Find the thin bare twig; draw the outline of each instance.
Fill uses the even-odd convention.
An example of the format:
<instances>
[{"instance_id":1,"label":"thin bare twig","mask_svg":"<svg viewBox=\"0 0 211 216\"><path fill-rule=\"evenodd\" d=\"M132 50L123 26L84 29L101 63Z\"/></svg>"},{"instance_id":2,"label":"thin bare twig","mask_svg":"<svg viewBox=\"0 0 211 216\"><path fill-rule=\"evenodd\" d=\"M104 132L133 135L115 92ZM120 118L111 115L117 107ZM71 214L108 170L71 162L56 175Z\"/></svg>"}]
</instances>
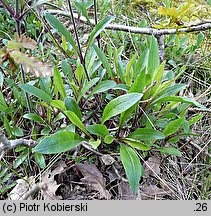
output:
<instances>
[{"instance_id":1,"label":"thin bare twig","mask_svg":"<svg viewBox=\"0 0 211 216\"><path fill-rule=\"evenodd\" d=\"M106 26L106 29L114 30L118 30L128 32L140 34L144 34L157 36L168 35L179 33L186 33L198 31L205 31L211 29L211 23L209 22L204 22L198 24L189 26L187 27L183 27L179 29L160 29L149 27L145 27L143 28L139 27L135 27L118 24L110 24ZM48 14L49 13L70 17L70 13L64 11L54 10L47 10ZM79 20L85 23L88 23L87 19L83 16L81 16ZM73 13L73 17L76 19L78 18L78 14L77 13ZM90 22L94 25L95 25L95 20L91 19L90 18Z\"/></svg>"},{"instance_id":2,"label":"thin bare twig","mask_svg":"<svg viewBox=\"0 0 211 216\"><path fill-rule=\"evenodd\" d=\"M13 140L8 140L2 132L0 132L0 153L6 150L15 148L19 146L25 146L29 148L31 148L35 146L36 144L37 146L37 141L31 140L27 140L22 138Z\"/></svg>"}]
</instances>

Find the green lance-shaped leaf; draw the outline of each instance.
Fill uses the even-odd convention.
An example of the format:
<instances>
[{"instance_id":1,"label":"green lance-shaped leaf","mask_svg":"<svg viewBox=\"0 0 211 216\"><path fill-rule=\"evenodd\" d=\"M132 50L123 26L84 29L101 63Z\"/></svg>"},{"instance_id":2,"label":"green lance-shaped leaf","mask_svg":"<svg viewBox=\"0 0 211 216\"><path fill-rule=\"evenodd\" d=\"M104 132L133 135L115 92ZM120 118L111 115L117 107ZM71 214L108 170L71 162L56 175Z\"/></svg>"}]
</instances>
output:
<instances>
[{"instance_id":1,"label":"green lance-shaped leaf","mask_svg":"<svg viewBox=\"0 0 211 216\"><path fill-rule=\"evenodd\" d=\"M88 90L98 82L100 78L98 77L95 78L91 80L87 83L86 83L82 89L81 90L77 99L77 102L81 101L80 100L85 94Z\"/></svg>"},{"instance_id":2,"label":"green lance-shaped leaf","mask_svg":"<svg viewBox=\"0 0 211 216\"><path fill-rule=\"evenodd\" d=\"M68 131L61 131L63 132L59 132L50 136L48 136L40 141L37 146L33 149L35 153L36 152L42 154L54 154L64 152L69 150L77 145L82 141L84 140L83 138L72 132Z\"/></svg>"},{"instance_id":3,"label":"green lance-shaped leaf","mask_svg":"<svg viewBox=\"0 0 211 216\"><path fill-rule=\"evenodd\" d=\"M28 93L33 95L41 99L49 104L50 104L50 103L52 100L52 98L42 90L34 86L27 84L21 84L20 87Z\"/></svg>"},{"instance_id":4,"label":"green lance-shaped leaf","mask_svg":"<svg viewBox=\"0 0 211 216\"><path fill-rule=\"evenodd\" d=\"M82 119L82 114L78 105L75 100L71 97L66 97L64 102L67 110L69 110L73 112L77 115L80 120Z\"/></svg>"},{"instance_id":5,"label":"green lance-shaped leaf","mask_svg":"<svg viewBox=\"0 0 211 216\"><path fill-rule=\"evenodd\" d=\"M65 111L64 114L68 117L71 122L85 133L88 137L92 138L92 136L87 132L89 131L87 131L85 126L82 122L74 112L67 110L69 111Z\"/></svg>"},{"instance_id":6,"label":"green lance-shaped leaf","mask_svg":"<svg viewBox=\"0 0 211 216\"><path fill-rule=\"evenodd\" d=\"M147 151L151 149L151 147L138 140L130 138L124 138L123 141L132 147L138 149L138 150Z\"/></svg>"},{"instance_id":7,"label":"green lance-shaped leaf","mask_svg":"<svg viewBox=\"0 0 211 216\"><path fill-rule=\"evenodd\" d=\"M2 94L0 90L0 111L4 112L5 114L6 112L8 108L8 107L5 101L3 94Z\"/></svg>"},{"instance_id":8,"label":"green lance-shaped leaf","mask_svg":"<svg viewBox=\"0 0 211 216\"><path fill-rule=\"evenodd\" d=\"M43 125L46 125L46 122L42 119L44 118L42 118L38 115L34 113L29 113L27 114L26 114L22 117L33 121L34 121Z\"/></svg>"},{"instance_id":9,"label":"green lance-shaped leaf","mask_svg":"<svg viewBox=\"0 0 211 216\"><path fill-rule=\"evenodd\" d=\"M39 153L34 152L36 153L34 153L34 158L37 163L38 164L40 168L44 169L46 166L45 159L44 155L43 155Z\"/></svg>"},{"instance_id":10,"label":"green lance-shaped leaf","mask_svg":"<svg viewBox=\"0 0 211 216\"><path fill-rule=\"evenodd\" d=\"M60 73L59 72L58 68L56 66L54 69L54 78L53 76L54 85L55 85L57 89L60 93L62 97L63 100L66 96L66 94L62 78Z\"/></svg>"},{"instance_id":11,"label":"green lance-shaped leaf","mask_svg":"<svg viewBox=\"0 0 211 216\"><path fill-rule=\"evenodd\" d=\"M202 109L206 110L206 107L194 100L189 98L187 98L176 96L166 96L166 97L158 99L153 101L151 105L153 105L157 103L165 102L169 102L173 101L177 102L181 102L194 105Z\"/></svg>"},{"instance_id":12,"label":"green lance-shaped leaf","mask_svg":"<svg viewBox=\"0 0 211 216\"><path fill-rule=\"evenodd\" d=\"M112 117L117 115L123 112L128 109L136 103L141 99L142 95L141 93L129 93L131 94L126 94L118 97L110 101L106 106L103 113L102 119L102 123L103 123Z\"/></svg>"},{"instance_id":13,"label":"green lance-shaped leaf","mask_svg":"<svg viewBox=\"0 0 211 216\"><path fill-rule=\"evenodd\" d=\"M167 136L176 132L184 123L184 118L180 118L178 119L177 119L173 121L170 122L165 128L163 132L165 136Z\"/></svg>"},{"instance_id":14,"label":"green lance-shaped leaf","mask_svg":"<svg viewBox=\"0 0 211 216\"><path fill-rule=\"evenodd\" d=\"M167 148L164 147L160 148L156 148L161 154L165 154L181 157L182 155L182 153L178 150L175 148Z\"/></svg>"},{"instance_id":15,"label":"green lance-shaped leaf","mask_svg":"<svg viewBox=\"0 0 211 216\"><path fill-rule=\"evenodd\" d=\"M54 16L48 13L47 12L45 16L49 23L56 29L57 29L60 34L64 35L75 51L78 52L78 50L73 38L72 37L69 32L58 19Z\"/></svg>"},{"instance_id":16,"label":"green lance-shaped leaf","mask_svg":"<svg viewBox=\"0 0 211 216\"><path fill-rule=\"evenodd\" d=\"M66 109L64 102L65 101L59 100L52 100L50 104L52 106L62 111L65 111Z\"/></svg>"},{"instance_id":17,"label":"green lance-shaped leaf","mask_svg":"<svg viewBox=\"0 0 211 216\"><path fill-rule=\"evenodd\" d=\"M132 138L140 140L154 140L163 139L165 138L164 134L159 131L153 129L147 128L139 128L137 129L127 137Z\"/></svg>"},{"instance_id":18,"label":"green lance-shaped leaf","mask_svg":"<svg viewBox=\"0 0 211 216\"><path fill-rule=\"evenodd\" d=\"M93 31L91 32L89 40L87 46L87 50L88 50L94 41L97 36L99 36L100 33L105 29L108 24L112 22L112 19L113 21L115 17L109 16L107 16L99 22L95 27Z\"/></svg>"},{"instance_id":19,"label":"green lance-shaped leaf","mask_svg":"<svg viewBox=\"0 0 211 216\"><path fill-rule=\"evenodd\" d=\"M138 186L140 179L140 178L143 174L143 168L140 162L140 160L139 158L133 149L122 144L120 150L121 161L122 161L126 174L128 180L131 188L133 192L135 192Z\"/></svg>"},{"instance_id":20,"label":"green lance-shaped leaf","mask_svg":"<svg viewBox=\"0 0 211 216\"><path fill-rule=\"evenodd\" d=\"M151 40L149 52L148 66L148 70L150 75L153 76L153 74L155 70L159 65L160 64L159 53L158 45L157 40L154 36L151 36Z\"/></svg>"},{"instance_id":21,"label":"green lance-shaped leaf","mask_svg":"<svg viewBox=\"0 0 211 216\"><path fill-rule=\"evenodd\" d=\"M98 56L106 70L109 76L109 77L113 78L113 72L110 65L109 64L109 63L106 56L105 55L101 50L102 49L97 48L99 47L97 46L94 44L93 43L93 47Z\"/></svg>"},{"instance_id":22,"label":"green lance-shaped leaf","mask_svg":"<svg viewBox=\"0 0 211 216\"><path fill-rule=\"evenodd\" d=\"M90 97L94 94L95 94L99 93L104 92L116 86L116 82L111 80L105 80L107 81L103 81L98 84L93 90L89 96Z\"/></svg>"}]
</instances>

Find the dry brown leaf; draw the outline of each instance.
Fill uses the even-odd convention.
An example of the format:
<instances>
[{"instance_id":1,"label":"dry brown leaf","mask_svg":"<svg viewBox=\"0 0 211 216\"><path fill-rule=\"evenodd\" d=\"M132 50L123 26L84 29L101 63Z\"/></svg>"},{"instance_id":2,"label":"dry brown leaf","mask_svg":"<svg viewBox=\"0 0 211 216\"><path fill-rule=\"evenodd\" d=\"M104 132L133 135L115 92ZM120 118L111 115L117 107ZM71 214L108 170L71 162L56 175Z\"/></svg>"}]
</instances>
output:
<instances>
[{"instance_id":1,"label":"dry brown leaf","mask_svg":"<svg viewBox=\"0 0 211 216\"><path fill-rule=\"evenodd\" d=\"M8 48L11 49L19 50L21 48L32 49L36 49L37 47L37 42L32 39L23 35L20 36L20 38L16 32L14 36L16 38L13 40L8 41Z\"/></svg>"},{"instance_id":2,"label":"dry brown leaf","mask_svg":"<svg viewBox=\"0 0 211 216\"><path fill-rule=\"evenodd\" d=\"M107 199L107 200L111 199L111 195L105 188L105 179L104 179L102 174L94 164L88 164L86 163L82 164L77 164L76 166L82 174L85 177L80 180L85 183L91 188L94 190L98 191L100 196L100 199Z\"/></svg>"},{"instance_id":3,"label":"dry brown leaf","mask_svg":"<svg viewBox=\"0 0 211 216\"><path fill-rule=\"evenodd\" d=\"M119 186L118 184L118 189L121 201L122 200L135 200L137 199L137 195L134 194L131 189L128 182L120 182Z\"/></svg>"},{"instance_id":4,"label":"dry brown leaf","mask_svg":"<svg viewBox=\"0 0 211 216\"><path fill-rule=\"evenodd\" d=\"M53 74L53 70L50 64L43 62L39 59L35 57L31 57L19 51L14 50L10 52L10 56L14 59L16 63L20 64L21 63L23 67L24 72L28 73L29 72L30 72L36 76L38 77L43 76L52 76Z\"/></svg>"},{"instance_id":5,"label":"dry brown leaf","mask_svg":"<svg viewBox=\"0 0 211 216\"><path fill-rule=\"evenodd\" d=\"M165 190L156 186L157 185L148 185L150 186L146 186L145 189L144 187L141 193L141 199L146 200L155 200L163 198L165 196L170 194L171 192L172 191Z\"/></svg>"},{"instance_id":6,"label":"dry brown leaf","mask_svg":"<svg viewBox=\"0 0 211 216\"><path fill-rule=\"evenodd\" d=\"M150 157L146 162L148 165L148 167L145 163L144 166L144 177L148 177L150 175L155 176L156 174L159 175L160 173L160 164L161 162L159 158L160 157L154 156Z\"/></svg>"},{"instance_id":7,"label":"dry brown leaf","mask_svg":"<svg viewBox=\"0 0 211 216\"><path fill-rule=\"evenodd\" d=\"M12 200L21 200L22 197L28 192L32 185L34 185L35 181L34 180L34 176L32 176L29 178L25 177L24 179L20 179L16 180L17 184L10 193L9 195L9 199ZM30 196L29 200L31 198Z\"/></svg>"},{"instance_id":8,"label":"dry brown leaf","mask_svg":"<svg viewBox=\"0 0 211 216\"><path fill-rule=\"evenodd\" d=\"M60 185L59 183L58 185L54 178L55 176L56 175L61 173L65 171L66 165L64 162L61 162L57 164L57 165L52 171L50 170L43 175L42 179L42 183L46 183L47 187L47 188L44 189L46 190L42 190L42 195L45 201L46 200L61 200L62 198L61 196L57 196L56 193L57 190Z\"/></svg>"}]
</instances>

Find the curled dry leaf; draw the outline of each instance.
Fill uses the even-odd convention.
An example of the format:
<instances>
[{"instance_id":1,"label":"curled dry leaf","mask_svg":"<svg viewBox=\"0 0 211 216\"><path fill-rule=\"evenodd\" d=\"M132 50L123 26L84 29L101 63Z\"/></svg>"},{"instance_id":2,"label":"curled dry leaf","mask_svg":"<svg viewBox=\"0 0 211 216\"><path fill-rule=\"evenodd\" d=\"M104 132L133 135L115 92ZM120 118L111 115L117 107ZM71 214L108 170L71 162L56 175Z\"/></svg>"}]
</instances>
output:
<instances>
[{"instance_id":1,"label":"curled dry leaf","mask_svg":"<svg viewBox=\"0 0 211 216\"><path fill-rule=\"evenodd\" d=\"M14 59L16 63L20 64L21 63L23 67L24 72L28 73L29 72L30 72L36 76L39 77L44 76L42 77L48 76L52 76L53 74L53 70L51 65L47 63L43 62L39 59L35 57L31 57L19 51L18 51L15 50L10 52L10 56Z\"/></svg>"},{"instance_id":2,"label":"curled dry leaf","mask_svg":"<svg viewBox=\"0 0 211 216\"><path fill-rule=\"evenodd\" d=\"M44 189L46 190L42 190L42 195L45 201L46 200L61 200L62 198L61 196L57 196L56 193L57 190L60 185L61 184L57 184L56 180L54 179L55 175L60 174L65 171L66 166L67 167L65 163L61 161L57 165L53 170L50 170L43 175L42 179L42 183L44 183L48 186Z\"/></svg>"},{"instance_id":3,"label":"curled dry leaf","mask_svg":"<svg viewBox=\"0 0 211 216\"><path fill-rule=\"evenodd\" d=\"M94 190L99 191L100 200L101 199L107 199L107 200L111 199L111 195L105 188L105 184L106 186L105 180L102 174L94 164L89 164L86 163L82 164L77 164L76 166L82 174L85 177L80 180L85 183L89 186Z\"/></svg>"},{"instance_id":4,"label":"curled dry leaf","mask_svg":"<svg viewBox=\"0 0 211 216\"><path fill-rule=\"evenodd\" d=\"M36 49L37 47L37 42L32 39L23 35L20 36L20 38L16 32L14 36L16 38L13 40L8 41L8 48L11 49L19 50L21 48L32 49Z\"/></svg>"},{"instance_id":5,"label":"curled dry leaf","mask_svg":"<svg viewBox=\"0 0 211 216\"><path fill-rule=\"evenodd\" d=\"M16 180L17 184L10 193L9 195L9 199L12 200L21 200L24 195L30 190L31 186L33 186L35 182L34 180L34 176L32 176L28 179L29 178L20 179ZM31 197L28 198L31 199Z\"/></svg>"}]
</instances>

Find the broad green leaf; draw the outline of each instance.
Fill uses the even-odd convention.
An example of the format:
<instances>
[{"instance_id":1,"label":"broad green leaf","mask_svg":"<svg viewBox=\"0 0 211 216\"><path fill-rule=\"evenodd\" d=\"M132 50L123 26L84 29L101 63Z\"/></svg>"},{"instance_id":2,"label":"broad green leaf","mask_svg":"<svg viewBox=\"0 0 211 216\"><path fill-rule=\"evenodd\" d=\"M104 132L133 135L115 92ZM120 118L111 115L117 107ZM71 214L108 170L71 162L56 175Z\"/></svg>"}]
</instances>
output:
<instances>
[{"instance_id":1,"label":"broad green leaf","mask_svg":"<svg viewBox=\"0 0 211 216\"><path fill-rule=\"evenodd\" d=\"M143 174L143 168L140 162L140 160L139 158L133 149L122 144L120 148L120 154L121 160L123 164L129 184L134 194L138 186L140 179L140 178Z\"/></svg>"},{"instance_id":2,"label":"broad green leaf","mask_svg":"<svg viewBox=\"0 0 211 216\"><path fill-rule=\"evenodd\" d=\"M129 93L131 94L126 94L118 97L110 101L106 106L103 113L102 119L102 123L103 123L112 117L117 115L125 111L131 107L140 100L143 94L139 93Z\"/></svg>"},{"instance_id":3,"label":"broad green leaf","mask_svg":"<svg viewBox=\"0 0 211 216\"><path fill-rule=\"evenodd\" d=\"M37 163L41 169L44 169L46 167L45 158L42 154L35 152L34 154L34 158Z\"/></svg>"},{"instance_id":4,"label":"broad green leaf","mask_svg":"<svg viewBox=\"0 0 211 216\"><path fill-rule=\"evenodd\" d=\"M178 150L175 148L167 148L161 147L163 148L157 148L158 152L159 150L161 154L167 154L176 156L181 157L182 155L182 153Z\"/></svg>"},{"instance_id":5,"label":"broad green leaf","mask_svg":"<svg viewBox=\"0 0 211 216\"><path fill-rule=\"evenodd\" d=\"M69 42L73 48L76 52L77 54L78 50L73 38L72 37L69 32L57 18L49 13L45 13L47 14L45 16L48 21L54 28L58 30L58 32L65 36L66 38Z\"/></svg>"},{"instance_id":6,"label":"broad green leaf","mask_svg":"<svg viewBox=\"0 0 211 216\"><path fill-rule=\"evenodd\" d=\"M50 104L52 106L62 111L65 111L66 109L64 102L65 101L59 100L52 100Z\"/></svg>"},{"instance_id":7,"label":"broad green leaf","mask_svg":"<svg viewBox=\"0 0 211 216\"><path fill-rule=\"evenodd\" d=\"M65 111L64 113L74 125L81 129L81 131L83 131L88 137L92 138L91 136L86 129L86 128L82 122L74 112L67 110L69 111Z\"/></svg>"},{"instance_id":8,"label":"broad green leaf","mask_svg":"<svg viewBox=\"0 0 211 216\"><path fill-rule=\"evenodd\" d=\"M57 89L60 93L63 100L66 96L66 95L63 82L61 75L59 72L58 68L56 66L54 69L54 76L53 78L54 84Z\"/></svg>"},{"instance_id":9,"label":"broad green leaf","mask_svg":"<svg viewBox=\"0 0 211 216\"><path fill-rule=\"evenodd\" d=\"M114 21L114 17L110 16L107 16L99 22L95 27L93 31L91 32L89 40L87 44L87 51L93 43L96 37L99 36L100 33L105 29L108 24L112 22L113 19Z\"/></svg>"},{"instance_id":10,"label":"broad green leaf","mask_svg":"<svg viewBox=\"0 0 211 216\"><path fill-rule=\"evenodd\" d=\"M98 84L93 90L89 96L90 97L94 94L95 94L107 91L110 89L113 89L111 88L115 87L116 84L117 83L111 80L105 80L107 81L103 81Z\"/></svg>"},{"instance_id":11,"label":"broad green leaf","mask_svg":"<svg viewBox=\"0 0 211 216\"><path fill-rule=\"evenodd\" d=\"M124 142L125 142L132 147L137 149L140 150L147 151L151 149L151 147L145 144L144 143L139 141L139 140L129 138L125 138L124 140L123 138Z\"/></svg>"},{"instance_id":12,"label":"broad green leaf","mask_svg":"<svg viewBox=\"0 0 211 216\"><path fill-rule=\"evenodd\" d=\"M165 128L163 132L164 135L167 136L176 132L184 123L184 118L180 118L178 119L177 119L173 121L170 122Z\"/></svg>"},{"instance_id":13,"label":"broad green leaf","mask_svg":"<svg viewBox=\"0 0 211 216\"><path fill-rule=\"evenodd\" d=\"M46 137L39 142L37 146L33 149L35 153L36 152L42 154L55 154L67 151L79 144L80 142L84 140L83 138L72 132L67 131L63 131Z\"/></svg>"},{"instance_id":14,"label":"broad green leaf","mask_svg":"<svg viewBox=\"0 0 211 216\"><path fill-rule=\"evenodd\" d=\"M86 126L87 131L91 134L104 138L105 136L109 135L109 132L105 125L100 124L96 124L94 125L90 125Z\"/></svg>"},{"instance_id":15,"label":"broad green leaf","mask_svg":"<svg viewBox=\"0 0 211 216\"><path fill-rule=\"evenodd\" d=\"M99 47L97 46L94 44L93 43L93 47L98 56L106 70L110 78L113 78L113 72L111 66L110 66L106 56L105 55L101 50L102 49L97 48Z\"/></svg>"},{"instance_id":16,"label":"broad green leaf","mask_svg":"<svg viewBox=\"0 0 211 216\"><path fill-rule=\"evenodd\" d=\"M151 76L153 76L155 69L160 65L159 52L158 44L157 39L153 36L151 36L151 40L149 52L148 67L148 71L150 75L151 73Z\"/></svg>"},{"instance_id":17,"label":"broad green leaf","mask_svg":"<svg viewBox=\"0 0 211 216\"><path fill-rule=\"evenodd\" d=\"M33 95L39 98L49 104L50 104L50 103L52 100L52 98L42 90L34 86L27 84L22 84L20 85L21 89L22 89L28 93Z\"/></svg>"},{"instance_id":18,"label":"broad green leaf","mask_svg":"<svg viewBox=\"0 0 211 216\"><path fill-rule=\"evenodd\" d=\"M190 117L192 118L188 121L190 125L194 124L200 120L204 115L203 114L199 114L193 117Z\"/></svg>"},{"instance_id":19,"label":"broad green leaf","mask_svg":"<svg viewBox=\"0 0 211 216\"><path fill-rule=\"evenodd\" d=\"M43 118L38 115L34 113L30 113L23 115L23 118L25 118L36 122L41 124L46 125L45 120L44 122Z\"/></svg>"},{"instance_id":20,"label":"broad green leaf","mask_svg":"<svg viewBox=\"0 0 211 216\"><path fill-rule=\"evenodd\" d=\"M82 119L82 114L79 107L78 106L78 105L75 100L71 97L66 97L64 101L65 105L67 110L69 110L73 112L77 115L80 120Z\"/></svg>"},{"instance_id":21,"label":"broad green leaf","mask_svg":"<svg viewBox=\"0 0 211 216\"><path fill-rule=\"evenodd\" d=\"M85 94L88 90L98 82L100 78L98 77L95 78L91 80L87 83L86 83L82 89L81 90L78 97L77 102L81 101L80 100Z\"/></svg>"},{"instance_id":22,"label":"broad green leaf","mask_svg":"<svg viewBox=\"0 0 211 216\"><path fill-rule=\"evenodd\" d=\"M137 129L128 136L128 138L132 138L140 140L156 140L163 139L165 138L164 134L159 131L153 129L147 128L139 128Z\"/></svg>"}]
</instances>

